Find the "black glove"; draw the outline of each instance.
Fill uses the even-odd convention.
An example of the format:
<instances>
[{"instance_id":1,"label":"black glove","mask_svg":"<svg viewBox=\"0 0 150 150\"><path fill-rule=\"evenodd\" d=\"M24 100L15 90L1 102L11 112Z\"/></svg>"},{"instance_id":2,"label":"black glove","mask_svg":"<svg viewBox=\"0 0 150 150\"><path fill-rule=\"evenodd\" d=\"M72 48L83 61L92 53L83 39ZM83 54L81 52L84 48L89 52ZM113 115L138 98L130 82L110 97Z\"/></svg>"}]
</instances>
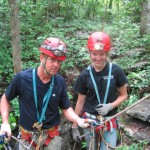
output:
<instances>
[{"instance_id":1,"label":"black glove","mask_svg":"<svg viewBox=\"0 0 150 150\"><path fill-rule=\"evenodd\" d=\"M73 140L77 142L80 142L82 140L78 137L80 137L80 133L78 129L79 128L72 128L72 132Z\"/></svg>"}]
</instances>

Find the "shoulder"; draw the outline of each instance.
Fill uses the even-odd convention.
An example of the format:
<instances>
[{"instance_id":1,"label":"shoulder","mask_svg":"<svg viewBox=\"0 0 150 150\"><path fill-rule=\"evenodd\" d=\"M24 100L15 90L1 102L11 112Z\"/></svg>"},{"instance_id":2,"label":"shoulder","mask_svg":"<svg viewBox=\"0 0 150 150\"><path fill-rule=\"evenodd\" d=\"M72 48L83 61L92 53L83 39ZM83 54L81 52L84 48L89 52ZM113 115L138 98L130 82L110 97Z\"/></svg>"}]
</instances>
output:
<instances>
[{"instance_id":1,"label":"shoulder","mask_svg":"<svg viewBox=\"0 0 150 150\"><path fill-rule=\"evenodd\" d=\"M31 78L32 74L32 70L34 69L28 68L30 69L26 69L21 71L16 74L17 77L23 77L21 78L25 77L26 77L26 78L30 76Z\"/></svg>"},{"instance_id":2,"label":"shoulder","mask_svg":"<svg viewBox=\"0 0 150 150\"><path fill-rule=\"evenodd\" d=\"M112 63L112 69L115 71L123 70L118 64Z\"/></svg>"},{"instance_id":3,"label":"shoulder","mask_svg":"<svg viewBox=\"0 0 150 150\"><path fill-rule=\"evenodd\" d=\"M32 70L34 69L29 68L31 69L26 69L21 71L15 74L17 75L14 76L19 77L23 77L29 75L33 74L32 73Z\"/></svg>"},{"instance_id":4,"label":"shoulder","mask_svg":"<svg viewBox=\"0 0 150 150\"><path fill-rule=\"evenodd\" d=\"M91 66L86 67L85 69L81 71L80 75L83 75L84 76L89 74L89 70Z\"/></svg>"},{"instance_id":5,"label":"shoulder","mask_svg":"<svg viewBox=\"0 0 150 150\"><path fill-rule=\"evenodd\" d=\"M117 64L113 64L113 66L112 71L115 78L117 79L118 83L117 82L118 85L116 86L120 87L126 83L128 82L127 79L127 78L123 69Z\"/></svg>"},{"instance_id":6,"label":"shoulder","mask_svg":"<svg viewBox=\"0 0 150 150\"><path fill-rule=\"evenodd\" d=\"M57 80L55 81L61 82L65 82L65 80L63 76L59 74L57 74L53 77Z\"/></svg>"}]
</instances>

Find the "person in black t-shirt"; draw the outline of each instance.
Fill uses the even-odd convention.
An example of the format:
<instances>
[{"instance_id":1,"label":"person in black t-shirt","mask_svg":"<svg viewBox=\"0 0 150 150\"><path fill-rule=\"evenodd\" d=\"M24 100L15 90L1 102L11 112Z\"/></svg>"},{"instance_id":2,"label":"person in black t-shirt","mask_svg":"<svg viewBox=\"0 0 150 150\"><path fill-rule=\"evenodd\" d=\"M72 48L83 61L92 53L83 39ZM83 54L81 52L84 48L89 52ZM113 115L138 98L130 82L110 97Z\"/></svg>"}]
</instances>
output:
<instances>
[{"instance_id":1,"label":"person in black t-shirt","mask_svg":"<svg viewBox=\"0 0 150 150\"><path fill-rule=\"evenodd\" d=\"M15 97L19 96L20 120L20 129L22 142L29 147L31 143L30 150L34 149L53 150L61 150L62 139L59 135L58 125L60 124L60 116L59 109L61 109L65 117L72 122L76 123L81 127L87 127L92 120L82 119L76 115L74 111L70 106L70 102L67 95L65 79L62 76L58 74L61 64L66 58L67 49L65 44L62 40L58 38L54 38L50 37L50 38L45 39L41 46L38 48L41 52L40 56L40 60L41 64L37 68L33 69L27 69L16 74L14 78L6 90L1 99L1 107L0 107L2 119L1 131L0 133L3 134L7 133L11 138L11 130L10 125L8 120L9 116L10 108L10 101L14 99ZM19 144L19 150L27 149L21 144Z\"/></svg>"},{"instance_id":2,"label":"person in black t-shirt","mask_svg":"<svg viewBox=\"0 0 150 150\"><path fill-rule=\"evenodd\" d=\"M91 118L99 121L103 121L116 114L117 112L117 107L123 103L127 99L128 95L127 94L127 90L126 86L128 81L123 71L117 64L113 64L108 61L108 56L111 48L111 44L110 37L106 33L102 32L95 32L90 35L87 43L87 47L89 51L90 57L92 64L87 68L82 71L77 80L74 86L75 89L78 93L78 97L75 109L76 115L81 115L85 118ZM95 148L96 150L99 146L101 150L106 150L106 142L110 146L115 147L117 140L117 134L116 130L117 126L116 121L116 117L107 123L107 131L104 132L103 137L105 141L99 140L99 132L95 137L96 144ZM76 123L73 123L72 130L73 138L75 141L79 141L80 134ZM87 144L87 149L89 149L90 141L90 133L84 137ZM89 132L87 128L83 131L86 133Z\"/></svg>"}]
</instances>

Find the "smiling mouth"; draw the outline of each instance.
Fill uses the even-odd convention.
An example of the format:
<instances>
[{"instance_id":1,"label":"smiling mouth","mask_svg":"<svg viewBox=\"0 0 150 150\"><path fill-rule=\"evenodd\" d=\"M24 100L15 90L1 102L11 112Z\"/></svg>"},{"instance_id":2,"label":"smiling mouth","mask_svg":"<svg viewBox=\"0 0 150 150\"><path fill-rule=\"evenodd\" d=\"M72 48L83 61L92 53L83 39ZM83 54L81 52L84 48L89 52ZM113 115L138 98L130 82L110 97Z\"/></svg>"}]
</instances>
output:
<instances>
[{"instance_id":1,"label":"smiling mouth","mask_svg":"<svg viewBox=\"0 0 150 150\"><path fill-rule=\"evenodd\" d=\"M52 72L57 72L59 70L57 69L53 69Z\"/></svg>"}]
</instances>

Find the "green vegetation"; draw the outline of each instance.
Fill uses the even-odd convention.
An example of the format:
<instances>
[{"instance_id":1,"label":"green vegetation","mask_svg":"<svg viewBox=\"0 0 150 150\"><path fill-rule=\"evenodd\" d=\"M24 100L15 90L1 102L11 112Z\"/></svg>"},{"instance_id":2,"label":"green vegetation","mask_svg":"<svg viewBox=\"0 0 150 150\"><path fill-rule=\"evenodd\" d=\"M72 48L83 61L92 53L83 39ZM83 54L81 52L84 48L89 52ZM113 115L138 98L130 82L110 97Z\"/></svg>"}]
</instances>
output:
<instances>
[{"instance_id":1,"label":"green vegetation","mask_svg":"<svg viewBox=\"0 0 150 150\"><path fill-rule=\"evenodd\" d=\"M112 5L109 6L107 0L95 1L92 0L81 2L70 0L71 1L66 0L44 1L39 0L35 5L32 1L18 1L20 26L21 46L21 54L23 69L39 66L39 53L38 48L45 37L52 36L58 37L64 40L64 41L68 46L67 60L62 65L60 72L66 79L68 86L68 94L71 101L74 99L74 95L72 87L76 78L72 72L75 68L79 72L90 63L89 56L87 55L86 44L87 38L89 34L95 31L103 31L108 33L112 40L112 53L110 57L114 62L119 64L124 70L128 78L130 87L130 99L121 105L120 110L121 110L137 101L138 99L146 94L146 90L150 85L150 59L149 55L150 51L150 35L140 36L140 26L141 0L131 1L126 2L124 1L115 0ZM1 32L0 41L0 58L1 62L0 69L0 81L5 81L8 85L14 75L12 59L12 51L10 33L10 26L9 22L10 18L9 13L9 6L7 0L0 0L0 34ZM16 123L15 118L19 118L19 113L18 100L16 99L11 103L13 111L10 116L10 121L13 128L15 127ZM129 147L125 146L127 150L132 148L136 150L139 145L134 145L134 144ZM142 61L143 64L139 66L135 66ZM139 146L141 147L145 144Z\"/></svg>"},{"instance_id":2,"label":"green vegetation","mask_svg":"<svg viewBox=\"0 0 150 150\"><path fill-rule=\"evenodd\" d=\"M148 143L146 142L142 142L140 143L134 143L129 146L125 145L126 146L122 146L116 149L117 150L143 150Z\"/></svg>"}]
</instances>

